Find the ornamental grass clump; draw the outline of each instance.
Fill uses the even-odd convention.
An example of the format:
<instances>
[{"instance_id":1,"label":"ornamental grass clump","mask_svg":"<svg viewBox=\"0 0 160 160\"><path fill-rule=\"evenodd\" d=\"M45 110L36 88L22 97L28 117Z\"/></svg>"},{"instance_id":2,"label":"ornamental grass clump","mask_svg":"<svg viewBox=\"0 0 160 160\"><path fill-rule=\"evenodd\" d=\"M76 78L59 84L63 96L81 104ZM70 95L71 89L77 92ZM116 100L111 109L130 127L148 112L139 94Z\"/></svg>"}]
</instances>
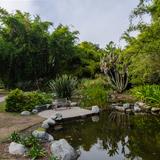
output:
<instances>
[{"instance_id":1,"label":"ornamental grass clump","mask_svg":"<svg viewBox=\"0 0 160 160\"><path fill-rule=\"evenodd\" d=\"M145 102L150 104L151 105L155 106L160 107L160 85L143 85L145 86L140 86L136 87L131 90L132 95L137 98L137 99Z\"/></svg>"},{"instance_id":2,"label":"ornamental grass clump","mask_svg":"<svg viewBox=\"0 0 160 160\"><path fill-rule=\"evenodd\" d=\"M76 78L69 75L64 74L64 75L58 77L54 80L50 81L49 85L51 89L55 94L57 98L65 98L70 99L73 95L75 92L76 87L77 83L77 79Z\"/></svg>"}]
</instances>

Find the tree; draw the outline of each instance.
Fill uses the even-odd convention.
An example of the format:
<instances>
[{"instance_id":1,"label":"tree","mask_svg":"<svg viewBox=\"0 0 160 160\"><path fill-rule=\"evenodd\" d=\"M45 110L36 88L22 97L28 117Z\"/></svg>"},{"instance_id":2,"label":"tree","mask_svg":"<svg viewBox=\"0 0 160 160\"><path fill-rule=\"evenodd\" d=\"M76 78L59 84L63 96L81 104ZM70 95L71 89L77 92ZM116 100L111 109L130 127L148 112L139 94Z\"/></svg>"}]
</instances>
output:
<instances>
[{"instance_id":1,"label":"tree","mask_svg":"<svg viewBox=\"0 0 160 160\"><path fill-rule=\"evenodd\" d=\"M48 45L49 34L48 29L52 24L46 21L42 22L39 16L31 17L29 13L23 13L19 11L16 11L15 14L10 14L6 11L4 9L0 9L0 24L1 22L0 29L0 62L1 66L0 72L0 76L4 83L9 87L15 87L18 85L24 85L25 82L31 82L36 84L36 88L39 87L39 81L40 79L44 80L53 70L54 64L54 55L50 51Z\"/></svg>"},{"instance_id":2,"label":"tree","mask_svg":"<svg viewBox=\"0 0 160 160\"><path fill-rule=\"evenodd\" d=\"M133 38L130 38L126 47L123 53L125 61L130 64L129 67L129 73L133 83L143 84L144 83L151 83L149 84L155 83L159 83L160 79L160 46L159 48L160 40L160 1L158 0L154 0L147 2L143 0L141 0L140 3L137 8L133 10L132 18L134 17L141 16L145 14L150 14L152 19L150 24L146 24L142 21L137 25L130 27L134 30L127 30L130 31L137 30L140 32L137 37Z\"/></svg>"}]
</instances>

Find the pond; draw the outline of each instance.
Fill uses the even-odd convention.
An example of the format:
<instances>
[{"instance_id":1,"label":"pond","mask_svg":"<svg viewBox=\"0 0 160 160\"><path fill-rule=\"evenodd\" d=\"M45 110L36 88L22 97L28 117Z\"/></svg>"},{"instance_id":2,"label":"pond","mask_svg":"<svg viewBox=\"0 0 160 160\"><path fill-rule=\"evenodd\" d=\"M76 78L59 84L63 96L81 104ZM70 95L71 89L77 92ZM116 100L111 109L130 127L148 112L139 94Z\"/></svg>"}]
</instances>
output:
<instances>
[{"instance_id":1,"label":"pond","mask_svg":"<svg viewBox=\"0 0 160 160\"><path fill-rule=\"evenodd\" d=\"M55 139L59 139L63 138L67 139L70 144L76 149L78 149L82 152L78 160L128 160L160 160L160 117L153 116L149 115L135 115L137 116L126 115L119 113L114 112L110 113L105 112L100 114L100 116L95 116L81 120L76 120L68 122L63 123L63 129L58 131L49 130L49 133L53 135Z\"/></svg>"}]
</instances>

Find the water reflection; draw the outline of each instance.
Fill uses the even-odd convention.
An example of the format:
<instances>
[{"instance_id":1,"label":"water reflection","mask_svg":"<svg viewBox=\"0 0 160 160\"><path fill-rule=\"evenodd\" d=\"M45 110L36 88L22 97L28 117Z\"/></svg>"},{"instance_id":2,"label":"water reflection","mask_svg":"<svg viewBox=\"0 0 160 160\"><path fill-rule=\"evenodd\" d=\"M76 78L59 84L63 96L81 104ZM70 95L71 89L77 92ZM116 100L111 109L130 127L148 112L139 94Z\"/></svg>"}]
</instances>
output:
<instances>
[{"instance_id":1,"label":"water reflection","mask_svg":"<svg viewBox=\"0 0 160 160\"><path fill-rule=\"evenodd\" d=\"M53 134L56 139L65 138L71 143L73 147L81 150L81 155L78 160L107 160L105 159L113 160L125 160L129 159L138 160L142 159L145 160L160 160L160 117L155 117L144 115L131 116L120 113L118 114L114 112L110 114L106 113L102 113L99 118L95 117L89 118L83 121L70 122L63 124L64 130L56 132L51 130L49 132ZM95 123L91 120L96 119L96 123Z\"/></svg>"}]
</instances>

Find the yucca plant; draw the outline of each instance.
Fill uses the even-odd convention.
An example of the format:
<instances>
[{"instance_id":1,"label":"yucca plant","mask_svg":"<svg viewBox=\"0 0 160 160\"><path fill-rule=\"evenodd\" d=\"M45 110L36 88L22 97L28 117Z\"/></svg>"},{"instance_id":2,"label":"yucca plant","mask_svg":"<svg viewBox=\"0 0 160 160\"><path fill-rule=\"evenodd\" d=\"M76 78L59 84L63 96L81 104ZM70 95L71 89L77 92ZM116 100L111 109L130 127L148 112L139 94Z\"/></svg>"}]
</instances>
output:
<instances>
[{"instance_id":1,"label":"yucca plant","mask_svg":"<svg viewBox=\"0 0 160 160\"><path fill-rule=\"evenodd\" d=\"M69 75L64 74L64 75L58 77L54 80L50 81L49 85L53 92L56 94L57 98L65 98L70 99L73 94L75 93L75 89L77 84L77 79Z\"/></svg>"}]
</instances>

